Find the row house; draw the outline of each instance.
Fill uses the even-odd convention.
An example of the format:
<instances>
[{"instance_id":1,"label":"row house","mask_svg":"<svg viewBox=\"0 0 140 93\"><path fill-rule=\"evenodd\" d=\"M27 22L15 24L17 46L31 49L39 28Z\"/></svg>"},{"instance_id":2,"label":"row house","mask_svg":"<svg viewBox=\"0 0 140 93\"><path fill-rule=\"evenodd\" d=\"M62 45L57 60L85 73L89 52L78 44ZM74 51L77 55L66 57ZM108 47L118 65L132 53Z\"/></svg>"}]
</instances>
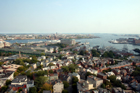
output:
<instances>
[{"instance_id":1,"label":"row house","mask_svg":"<svg viewBox=\"0 0 140 93\"><path fill-rule=\"evenodd\" d=\"M14 90L15 91L16 91L21 88L26 88L28 91L30 87L34 87L34 81L27 78L27 76L21 75L19 76L18 76L13 80L9 86L9 88Z\"/></svg>"}]
</instances>

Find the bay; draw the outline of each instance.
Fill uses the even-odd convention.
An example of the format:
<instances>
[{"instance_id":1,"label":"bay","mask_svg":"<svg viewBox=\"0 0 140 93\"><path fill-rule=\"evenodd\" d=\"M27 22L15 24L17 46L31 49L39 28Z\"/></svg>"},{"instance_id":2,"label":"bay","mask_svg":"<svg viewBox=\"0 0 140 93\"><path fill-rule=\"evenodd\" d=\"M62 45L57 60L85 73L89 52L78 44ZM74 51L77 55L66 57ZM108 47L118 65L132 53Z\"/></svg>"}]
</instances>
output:
<instances>
[{"instance_id":1,"label":"bay","mask_svg":"<svg viewBox=\"0 0 140 93\"><path fill-rule=\"evenodd\" d=\"M140 50L140 46L136 45L128 44L113 44L108 42L108 41L117 39L122 38L134 38L136 37L123 36L119 35L107 34L94 34L95 36L99 36L100 38L85 39L76 39L76 42L81 42L82 43L89 42L90 47L97 46L97 45L101 47L104 47L102 46L106 47L110 46L115 48L121 50L125 47L124 46L128 48L129 51L131 51L136 48L139 48ZM16 43L21 43L36 42L44 42L49 40L43 39L33 39L31 40L5 40L8 42L13 43L18 42Z\"/></svg>"}]
</instances>

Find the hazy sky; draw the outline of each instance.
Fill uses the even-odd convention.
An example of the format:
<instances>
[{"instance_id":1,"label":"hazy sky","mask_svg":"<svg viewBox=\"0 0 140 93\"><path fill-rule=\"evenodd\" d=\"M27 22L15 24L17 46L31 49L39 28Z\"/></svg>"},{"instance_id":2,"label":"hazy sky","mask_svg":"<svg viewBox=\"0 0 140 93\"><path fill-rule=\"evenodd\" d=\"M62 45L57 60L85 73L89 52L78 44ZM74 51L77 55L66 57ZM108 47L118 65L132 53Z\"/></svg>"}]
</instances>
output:
<instances>
[{"instance_id":1,"label":"hazy sky","mask_svg":"<svg viewBox=\"0 0 140 93\"><path fill-rule=\"evenodd\" d=\"M0 0L0 33L53 33L57 32L60 33L129 33L140 34L140 0Z\"/></svg>"}]
</instances>

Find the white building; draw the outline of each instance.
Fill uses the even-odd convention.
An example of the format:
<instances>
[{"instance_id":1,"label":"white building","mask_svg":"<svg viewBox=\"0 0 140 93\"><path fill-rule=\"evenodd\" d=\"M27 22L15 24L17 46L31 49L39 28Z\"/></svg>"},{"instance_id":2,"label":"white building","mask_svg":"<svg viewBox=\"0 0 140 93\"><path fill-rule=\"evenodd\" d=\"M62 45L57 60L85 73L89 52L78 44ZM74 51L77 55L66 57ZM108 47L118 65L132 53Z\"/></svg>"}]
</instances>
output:
<instances>
[{"instance_id":1,"label":"white building","mask_svg":"<svg viewBox=\"0 0 140 93\"><path fill-rule=\"evenodd\" d=\"M56 83L53 87L53 93L62 93L62 92L64 88L64 84L61 82Z\"/></svg>"}]
</instances>

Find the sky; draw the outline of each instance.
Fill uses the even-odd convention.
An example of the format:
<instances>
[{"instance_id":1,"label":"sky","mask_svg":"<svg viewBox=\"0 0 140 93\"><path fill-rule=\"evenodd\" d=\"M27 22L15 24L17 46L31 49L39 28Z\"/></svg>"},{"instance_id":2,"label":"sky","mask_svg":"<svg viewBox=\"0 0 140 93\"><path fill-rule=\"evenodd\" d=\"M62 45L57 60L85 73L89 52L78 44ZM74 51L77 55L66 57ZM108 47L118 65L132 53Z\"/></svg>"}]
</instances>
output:
<instances>
[{"instance_id":1,"label":"sky","mask_svg":"<svg viewBox=\"0 0 140 93\"><path fill-rule=\"evenodd\" d=\"M57 33L109 33L114 33L133 34L140 34L140 0L0 0L0 33Z\"/></svg>"}]
</instances>

